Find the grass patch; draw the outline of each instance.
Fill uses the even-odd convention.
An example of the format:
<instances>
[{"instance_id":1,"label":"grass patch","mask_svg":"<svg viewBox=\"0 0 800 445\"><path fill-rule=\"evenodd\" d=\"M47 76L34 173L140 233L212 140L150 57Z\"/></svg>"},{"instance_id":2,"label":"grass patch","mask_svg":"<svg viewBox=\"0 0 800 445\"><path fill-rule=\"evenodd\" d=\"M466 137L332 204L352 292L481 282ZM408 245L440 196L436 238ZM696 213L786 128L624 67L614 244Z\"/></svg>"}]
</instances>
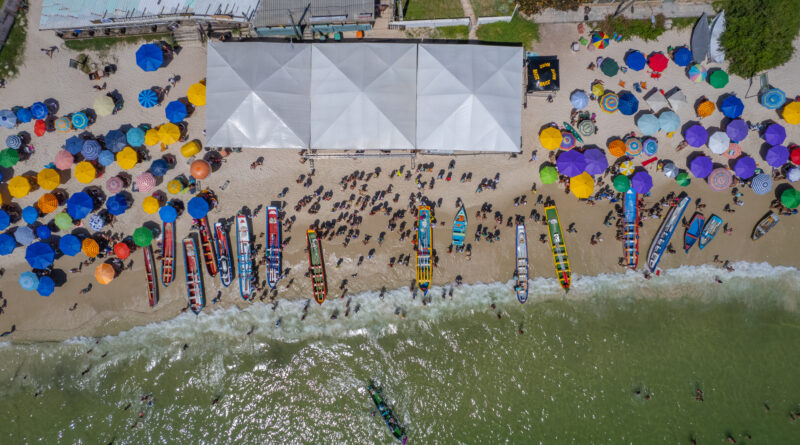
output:
<instances>
[{"instance_id":1,"label":"grass patch","mask_svg":"<svg viewBox=\"0 0 800 445\"><path fill-rule=\"evenodd\" d=\"M681 17L677 18L672 18L672 25L673 29L680 30L688 29L694 27L700 17Z\"/></svg>"},{"instance_id":2,"label":"grass patch","mask_svg":"<svg viewBox=\"0 0 800 445\"><path fill-rule=\"evenodd\" d=\"M525 20L517 15L509 22L500 22L483 25L478 28L477 33L479 40L491 42L521 43L527 49L531 49L533 41L539 39L538 26L536 23Z\"/></svg>"},{"instance_id":3,"label":"grass patch","mask_svg":"<svg viewBox=\"0 0 800 445\"><path fill-rule=\"evenodd\" d=\"M438 19L447 18L460 18L465 16L460 0L405 0L404 5L404 20L411 20Z\"/></svg>"},{"instance_id":4,"label":"grass patch","mask_svg":"<svg viewBox=\"0 0 800 445\"><path fill-rule=\"evenodd\" d=\"M26 44L26 40L28 20L25 13L18 12L5 44L0 52L0 78L12 78L17 76L20 68L24 62L24 53Z\"/></svg>"},{"instance_id":5,"label":"grass patch","mask_svg":"<svg viewBox=\"0 0 800 445\"><path fill-rule=\"evenodd\" d=\"M70 49L77 51L88 51L105 52L117 45L124 44L135 44L141 42L165 41L170 44L174 44L173 37L171 33L156 34L137 36L105 37L98 37L83 39L75 39L65 40L65 46Z\"/></svg>"},{"instance_id":6,"label":"grass patch","mask_svg":"<svg viewBox=\"0 0 800 445\"><path fill-rule=\"evenodd\" d=\"M511 15L514 9L515 1L513 0L470 0L474 11L477 17L490 17Z\"/></svg>"},{"instance_id":7,"label":"grass patch","mask_svg":"<svg viewBox=\"0 0 800 445\"><path fill-rule=\"evenodd\" d=\"M469 27L465 25L457 26L441 27L435 28L431 34L430 33L430 38L437 39L462 40L467 40L469 37Z\"/></svg>"},{"instance_id":8,"label":"grass patch","mask_svg":"<svg viewBox=\"0 0 800 445\"><path fill-rule=\"evenodd\" d=\"M629 40L634 37L637 37L647 41L655 40L663 34L666 30L664 25L666 20L664 14L659 14L655 16L655 27L650 19L635 20L624 17L614 17L610 14L601 22L596 25L597 28L613 37L614 33L621 35L623 40Z\"/></svg>"}]
</instances>

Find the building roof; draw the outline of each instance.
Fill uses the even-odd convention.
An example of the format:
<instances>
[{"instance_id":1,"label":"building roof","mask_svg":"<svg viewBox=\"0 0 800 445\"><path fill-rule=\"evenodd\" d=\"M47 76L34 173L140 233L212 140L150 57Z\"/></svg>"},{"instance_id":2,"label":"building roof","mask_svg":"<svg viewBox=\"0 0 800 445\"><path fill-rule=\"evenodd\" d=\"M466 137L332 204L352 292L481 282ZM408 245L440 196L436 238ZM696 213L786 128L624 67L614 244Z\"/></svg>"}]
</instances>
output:
<instances>
[{"instance_id":1,"label":"building roof","mask_svg":"<svg viewBox=\"0 0 800 445\"><path fill-rule=\"evenodd\" d=\"M256 27L283 26L291 25L293 19L295 24L299 24L301 17L304 23L318 23L351 22L359 20L372 20L374 15L375 0L262 0L257 9L252 24Z\"/></svg>"},{"instance_id":2,"label":"building roof","mask_svg":"<svg viewBox=\"0 0 800 445\"><path fill-rule=\"evenodd\" d=\"M169 19L158 16L181 15L189 14L199 16L228 15L243 21L250 21L260 0L239 0L235 1L215 0L43 0L40 29L57 29L80 28L105 24L165 21Z\"/></svg>"}]
</instances>

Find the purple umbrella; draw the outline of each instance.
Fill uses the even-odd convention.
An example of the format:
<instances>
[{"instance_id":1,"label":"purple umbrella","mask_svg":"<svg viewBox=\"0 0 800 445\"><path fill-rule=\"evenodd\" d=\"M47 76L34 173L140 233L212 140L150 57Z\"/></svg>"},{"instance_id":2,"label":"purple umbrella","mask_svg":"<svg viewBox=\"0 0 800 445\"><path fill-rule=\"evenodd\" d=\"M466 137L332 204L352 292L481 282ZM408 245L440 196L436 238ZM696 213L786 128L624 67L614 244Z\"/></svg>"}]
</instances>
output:
<instances>
[{"instance_id":1,"label":"purple umbrella","mask_svg":"<svg viewBox=\"0 0 800 445\"><path fill-rule=\"evenodd\" d=\"M741 119L735 119L728 123L725 129L726 133L732 141L737 142L741 141L745 139L748 133L748 127L745 121Z\"/></svg>"},{"instance_id":2,"label":"purple umbrella","mask_svg":"<svg viewBox=\"0 0 800 445\"><path fill-rule=\"evenodd\" d=\"M784 128L779 124L770 124L764 132L763 137L767 144L771 146L776 146L781 144L785 141L786 137L786 132Z\"/></svg>"},{"instance_id":3,"label":"purple umbrella","mask_svg":"<svg viewBox=\"0 0 800 445\"><path fill-rule=\"evenodd\" d=\"M766 155L766 160L769 165L776 168L783 166L787 162L789 158L789 152L786 146L780 145L775 145L769 149Z\"/></svg>"},{"instance_id":4,"label":"purple umbrella","mask_svg":"<svg viewBox=\"0 0 800 445\"><path fill-rule=\"evenodd\" d=\"M576 150L572 150L562 153L557 160L557 167L559 172L569 177L574 177L579 175L584 172L587 163L584 155Z\"/></svg>"},{"instance_id":5,"label":"purple umbrella","mask_svg":"<svg viewBox=\"0 0 800 445\"><path fill-rule=\"evenodd\" d=\"M586 162L585 172L591 175L600 175L608 168L608 162L606 156L602 151L596 148L585 150L584 154L584 158Z\"/></svg>"},{"instance_id":6,"label":"purple umbrella","mask_svg":"<svg viewBox=\"0 0 800 445\"><path fill-rule=\"evenodd\" d=\"M691 161L690 166L690 170L694 176L701 179L705 178L709 175L713 168L713 164L710 158L706 156L701 155L696 157Z\"/></svg>"},{"instance_id":7,"label":"purple umbrella","mask_svg":"<svg viewBox=\"0 0 800 445\"><path fill-rule=\"evenodd\" d=\"M701 147L707 142L708 138L708 133L706 129L698 123L688 128L684 136L685 139L689 145L696 148Z\"/></svg>"},{"instance_id":8,"label":"purple umbrella","mask_svg":"<svg viewBox=\"0 0 800 445\"><path fill-rule=\"evenodd\" d=\"M639 171L632 176L631 182L631 186L637 193L644 194L648 193L651 189L653 185L653 180L649 173L643 171Z\"/></svg>"},{"instance_id":9,"label":"purple umbrella","mask_svg":"<svg viewBox=\"0 0 800 445\"><path fill-rule=\"evenodd\" d=\"M745 180L750 178L754 175L756 166L754 159L748 156L741 156L736 162L734 169L735 174L740 178Z\"/></svg>"}]
</instances>

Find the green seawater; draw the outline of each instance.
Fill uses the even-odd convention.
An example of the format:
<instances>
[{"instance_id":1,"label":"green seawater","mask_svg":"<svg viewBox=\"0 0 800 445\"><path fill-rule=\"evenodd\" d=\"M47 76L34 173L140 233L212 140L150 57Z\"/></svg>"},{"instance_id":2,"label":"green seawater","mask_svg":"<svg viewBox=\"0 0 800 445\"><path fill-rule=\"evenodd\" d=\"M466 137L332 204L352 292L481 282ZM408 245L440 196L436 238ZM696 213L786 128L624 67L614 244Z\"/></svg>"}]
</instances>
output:
<instances>
[{"instance_id":1,"label":"green seawater","mask_svg":"<svg viewBox=\"0 0 800 445\"><path fill-rule=\"evenodd\" d=\"M638 274L576 280L568 298L558 291L553 280L535 280L530 301L523 306L515 302L509 283L458 287L452 300L440 298L441 288L432 289L432 303L424 307L405 290L392 291L382 300L372 293L354 297L350 308L360 304L360 311L345 317L345 300L310 306L307 320L299 321L303 302L281 303L276 310L261 303L245 310L230 309L196 317L190 314L99 340L84 338L59 343L5 344L0 349L0 443L126 443L310 443L397 443L374 410L364 386L372 379L379 383L413 444L660 443L727 443L729 434L740 443L797 444L800 422L793 422L789 413L800 410L800 358L796 352L800 331L797 269L742 264L718 286L709 278L719 270L690 267L658 280L644 281ZM334 308L341 310L336 321L328 317ZM152 395L152 406L141 401L143 395ZM393 315L398 307L406 313L406 319ZM704 401L695 400L699 388Z\"/></svg>"}]
</instances>

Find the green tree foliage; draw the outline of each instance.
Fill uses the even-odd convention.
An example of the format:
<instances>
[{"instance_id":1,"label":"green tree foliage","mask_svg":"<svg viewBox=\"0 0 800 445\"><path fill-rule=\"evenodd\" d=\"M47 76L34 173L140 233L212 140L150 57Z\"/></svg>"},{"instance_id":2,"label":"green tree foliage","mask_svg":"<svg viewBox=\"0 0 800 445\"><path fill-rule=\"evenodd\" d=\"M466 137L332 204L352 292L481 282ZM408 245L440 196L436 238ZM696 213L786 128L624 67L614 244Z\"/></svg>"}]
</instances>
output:
<instances>
[{"instance_id":1,"label":"green tree foliage","mask_svg":"<svg viewBox=\"0 0 800 445\"><path fill-rule=\"evenodd\" d=\"M655 16L655 27L650 19L631 19L623 16L615 17L609 15L601 22L597 24L598 29L611 36L616 33L622 36L623 40L628 40L634 37L638 37L646 41L655 40L665 32L665 17L662 13Z\"/></svg>"},{"instance_id":2,"label":"green tree foliage","mask_svg":"<svg viewBox=\"0 0 800 445\"><path fill-rule=\"evenodd\" d=\"M580 1L582 0L517 0L521 11L526 14L537 14L542 10L548 8L553 8L559 10L577 10L582 3L588 3L588 0Z\"/></svg>"},{"instance_id":3,"label":"green tree foliage","mask_svg":"<svg viewBox=\"0 0 800 445\"><path fill-rule=\"evenodd\" d=\"M725 0L721 6L725 10L726 30L720 39L730 66L730 72L744 78L749 78L759 73L783 64L790 60L794 52L793 41L800 29L800 0Z\"/></svg>"}]
</instances>

